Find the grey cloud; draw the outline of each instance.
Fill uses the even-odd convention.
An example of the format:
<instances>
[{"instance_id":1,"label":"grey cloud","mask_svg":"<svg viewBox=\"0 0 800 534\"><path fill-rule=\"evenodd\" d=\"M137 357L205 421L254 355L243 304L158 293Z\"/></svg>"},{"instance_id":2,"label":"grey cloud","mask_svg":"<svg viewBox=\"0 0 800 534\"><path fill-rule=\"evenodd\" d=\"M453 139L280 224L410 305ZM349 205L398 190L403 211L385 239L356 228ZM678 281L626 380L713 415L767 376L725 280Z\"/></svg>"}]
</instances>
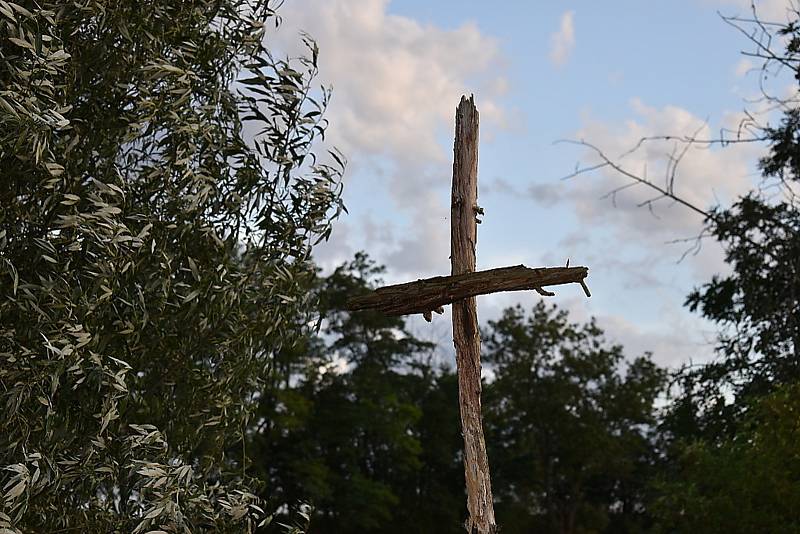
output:
<instances>
[{"instance_id":1,"label":"grey cloud","mask_svg":"<svg viewBox=\"0 0 800 534\"><path fill-rule=\"evenodd\" d=\"M550 207L561 202L564 198L565 189L563 183L544 182L540 183L535 183L528 186L527 193L538 205Z\"/></svg>"},{"instance_id":2,"label":"grey cloud","mask_svg":"<svg viewBox=\"0 0 800 534\"><path fill-rule=\"evenodd\" d=\"M518 193L517 188L510 182L504 178L500 177L495 177L497 178L486 180L479 180L479 194L484 195L498 194L507 195L517 195Z\"/></svg>"},{"instance_id":3,"label":"grey cloud","mask_svg":"<svg viewBox=\"0 0 800 534\"><path fill-rule=\"evenodd\" d=\"M449 239L450 228L449 217L449 208L434 193L418 192L413 211L411 227L405 230L405 235L397 240L398 245L388 256L388 261L394 271L398 273L405 273L412 279L419 278L425 275L439 275L449 273L449 252L450 248Z\"/></svg>"},{"instance_id":4,"label":"grey cloud","mask_svg":"<svg viewBox=\"0 0 800 534\"><path fill-rule=\"evenodd\" d=\"M353 258L355 252L354 248L350 245L350 237L352 233L352 226L345 221L340 220L335 222L330 239L322 242L313 248L313 256L315 263L325 272L330 272L343 263Z\"/></svg>"},{"instance_id":5,"label":"grey cloud","mask_svg":"<svg viewBox=\"0 0 800 534\"><path fill-rule=\"evenodd\" d=\"M699 363L710 361L714 354L714 342L702 335L702 323L691 321L683 321L679 324L673 324L665 321L666 329L642 328L618 316L600 316L597 323L604 329L611 340L618 342L624 346L626 355L630 356L637 356L650 351L655 362L662 366L674 369L688 362Z\"/></svg>"},{"instance_id":6,"label":"grey cloud","mask_svg":"<svg viewBox=\"0 0 800 534\"><path fill-rule=\"evenodd\" d=\"M366 243L368 247L382 247L393 246L396 241L395 233L392 225L385 221L381 222L375 221L371 216L367 215L361 218L360 224Z\"/></svg>"}]
</instances>

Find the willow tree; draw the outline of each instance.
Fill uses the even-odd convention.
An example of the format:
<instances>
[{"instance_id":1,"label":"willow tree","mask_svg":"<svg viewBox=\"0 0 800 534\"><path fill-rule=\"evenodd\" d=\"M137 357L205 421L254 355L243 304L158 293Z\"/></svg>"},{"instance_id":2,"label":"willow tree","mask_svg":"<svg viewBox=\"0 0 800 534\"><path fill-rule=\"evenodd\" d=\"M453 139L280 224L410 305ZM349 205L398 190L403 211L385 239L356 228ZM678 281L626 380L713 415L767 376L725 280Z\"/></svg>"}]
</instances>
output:
<instances>
[{"instance_id":1,"label":"willow tree","mask_svg":"<svg viewBox=\"0 0 800 534\"><path fill-rule=\"evenodd\" d=\"M310 308L303 286L310 273L311 246L329 233L331 218L338 213L342 161L336 153L318 159L312 150L326 125L322 117L329 92L315 86L317 48L305 37L306 56L278 59L268 49L269 31L279 21L272 2L257 0L37 0L0 3L0 428L0 531L181 532L192 530L249 531L260 518L244 466L225 455L233 447L241 447L253 398L276 350L307 322Z\"/></svg>"}]
</instances>

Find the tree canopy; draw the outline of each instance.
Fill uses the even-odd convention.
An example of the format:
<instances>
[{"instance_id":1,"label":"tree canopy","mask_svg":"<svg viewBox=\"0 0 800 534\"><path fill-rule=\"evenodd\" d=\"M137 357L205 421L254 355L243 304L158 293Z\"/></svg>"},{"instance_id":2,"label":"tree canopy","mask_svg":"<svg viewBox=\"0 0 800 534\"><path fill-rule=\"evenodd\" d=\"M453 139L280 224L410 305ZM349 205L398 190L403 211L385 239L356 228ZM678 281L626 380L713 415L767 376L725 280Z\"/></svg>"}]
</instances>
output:
<instances>
[{"instance_id":1,"label":"tree canopy","mask_svg":"<svg viewBox=\"0 0 800 534\"><path fill-rule=\"evenodd\" d=\"M521 307L507 309L498 321L490 321L484 337L485 357L496 378L487 386L485 406L498 520L508 532L637 532L641 530L648 477L654 470L656 455L652 437L657 421L654 403L664 387L665 373L645 355L626 362L621 346L605 343L602 330L592 321L583 325L569 323L566 313L540 301L528 315Z\"/></svg>"},{"instance_id":2,"label":"tree canopy","mask_svg":"<svg viewBox=\"0 0 800 534\"><path fill-rule=\"evenodd\" d=\"M705 234L721 243L731 273L717 276L688 294L686 305L720 327L715 360L675 372L673 394L658 431L664 454L659 473L653 478L654 500L650 504L657 532L717 532L794 531L798 529L796 462L798 451L795 435L798 423L794 407L800 375L800 211L797 193L800 170L800 108L797 97L797 84L800 80L800 12L795 5L787 5L787 21L762 21L757 3L753 3L753 18L724 18L746 36L753 48L748 56L762 60L760 88L767 113L749 113L748 122L735 137L715 140L719 144L763 142L766 153L759 161L762 183L727 206L692 206L672 191L660 189L663 197L671 197L705 215ZM785 90L783 74L789 74L795 80L790 92ZM633 176L634 183L659 188L645 178ZM709 142L689 138L683 141L708 146ZM776 79L781 87L773 92L769 84Z\"/></svg>"},{"instance_id":3,"label":"tree canopy","mask_svg":"<svg viewBox=\"0 0 800 534\"><path fill-rule=\"evenodd\" d=\"M275 352L292 340L313 311L303 287L313 271L309 261L312 244L328 234L331 217L338 212L342 157L317 158L311 148L325 129L326 89L315 87L317 47L307 38L307 56L292 60L275 58L268 49L269 29L279 21L272 2L249 0L143 1L0 1L0 375L4 410L0 423L0 527L12 531L142 532L157 529L186 532L197 529L248 531L261 514L243 463L232 462L227 451L236 442L242 448L249 415Z\"/></svg>"}]
</instances>

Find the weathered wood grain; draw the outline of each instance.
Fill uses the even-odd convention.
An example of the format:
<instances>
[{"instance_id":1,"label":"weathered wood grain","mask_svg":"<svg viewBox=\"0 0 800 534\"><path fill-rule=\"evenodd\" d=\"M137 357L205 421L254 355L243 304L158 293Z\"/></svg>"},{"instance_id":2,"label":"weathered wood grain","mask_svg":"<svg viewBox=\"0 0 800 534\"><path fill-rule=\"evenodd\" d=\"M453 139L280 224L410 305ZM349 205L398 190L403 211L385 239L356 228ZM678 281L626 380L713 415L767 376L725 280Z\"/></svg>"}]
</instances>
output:
<instances>
[{"instance_id":1,"label":"weathered wood grain","mask_svg":"<svg viewBox=\"0 0 800 534\"><path fill-rule=\"evenodd\" d=\"M475 296L471 296L452 303L453 334L456 353L460 411L464 444L464 463L469 517L465 526L470 533L475 529L480 534L494 533L496 528L488 460L482 425L480 343ZM463 97L456 111L456 125L451 204L451 259L452 275L456 276L474 272L476 264L477 217L481 210L477 203L477 178L479 115L472 98Z\"/></svg>"},{"instance_id":2,"label":"weathered wood grain","mask_svg":"<svg viewBox=\"0 0 800 534\"><path fill-rule=\"evenodd\" d=\"M545 287L573 283L582 284L588 273L588 268L583 266L567 267L530 268L523 265L514 266L447 276L442 276L383 287L364 295L349 299L347 304L350 311L372 310L381 312L387 315L405 315L430 312L448 304L471 297L505 291L537 290Z\"/></svg>"}]
</instances>

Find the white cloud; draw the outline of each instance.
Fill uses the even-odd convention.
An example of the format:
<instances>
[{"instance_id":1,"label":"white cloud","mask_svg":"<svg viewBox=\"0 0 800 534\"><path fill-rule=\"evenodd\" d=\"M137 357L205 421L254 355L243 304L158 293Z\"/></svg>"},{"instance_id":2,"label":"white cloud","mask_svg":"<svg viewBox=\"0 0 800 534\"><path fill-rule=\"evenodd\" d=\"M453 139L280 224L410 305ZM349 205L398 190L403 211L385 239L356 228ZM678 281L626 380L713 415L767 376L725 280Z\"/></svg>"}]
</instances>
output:
<instances>
[{"instance_id":1,"label":"white cloud","mask_svg":"<svg viewBox=\"0 0 800 534\"><path fill-rule=\"evenodd\" d=\"M723 16L733 18L733 24L737 26L752 39L776 52L786 47L789 42L788 36L781 36L777 35L778 26L770 26L770 24L785 25L791 21L796 21L798 12L800 12L800 0L703 0L704 2L719 6ZM754 70L760 70L764 62L758 60L755 64L747 58L742 58L736 65L734 71L737 77L742 77ZM760 52L754 41L749 48L748 52ZM754 20L762 21L766 26L759 26ZM765 27L771 36L761 32Z\"/></svg>"},{"instance_id":2,"label":"white cloud","mask_svg":"<svg viewBox=\"0 0 800 534\"><path fill-rule=\"evenodd\" d=\"M789 14L792 9L797 7L797 3L793 0L755 0L755 10L758 18L766 22L773 22L782 23L786 22ZM751 16L753 4L752 0L712 0L714 3L736 9L735 14L745 17Z\"/></svg>"},{"instance_id":3,"label":"white cloud","mask_svg":"<svg viewBox=\"0 0 800 534\"><path fill-rule=\"evenodd\" d=\"M617 162L633 174L644 176L661 187L665 187L672 173L674 159L678 157L685 146L678 138L695 135L698 140L719 138L719 129L711 126L687 110L676 106L667 106L660 109L648 106L637 99L632 102L634 117L621 124L612 124L587 118L576 137L596 145L613 161ZM658 196L657 192L642 186L629 188L616 195L616 209L611 209L610 202L598 200L603 195L631 181L610 169L606 169L599 175L592 178L588 185L585 181L576 189L577 197L573 195L578 213L585 222L602 220L624 227L627 237L637 234L671 236L690 235L698 230L702 217L689 209L664 199L653 205L658 219L639 205ZM675 172L674 191L676 195L704 211L717 203L727 203L752 187L753 163L763 149L754 144L735 144L722 148L698 144L689 148L680 160ZM742 114L728 114L723 117L721 127L736 129ZM650 140L641 144L638 150L629 152L641 139L655 136L672 136L672 138ZM585 152L585 162L589 165L600 161L592 152ZM589 180L587 175L576 180Z\"/></svg>"},{"instance_id":4,"label":"white cloud","mask_svg":"<svg viewBox=\"0 0 800 534\"><path fill-rule=\"evenodd\" d=\"M332 125L329 132L333 141L348 154L402 156L404 160L447 161L447 156L435 137L452 121L455 108L462 94L474 92L484 122L497 123L505 119L496 99L506 90L503 78L498 72L502 62L497 42L481 33L475 24L467 23L453 30L446 30L433 26L424 26L412 19L387 13L388 2L384 0L296 0L285 5L281 11L285 22L279 33L288 41L296 40L298 30L307 31L320 45L320 79L333 81L334 95L328 115Z\"/></svg>"},{"instance_id":5,"label":"white cloud","mask_svg":"<svg viewBox=\"0 0 800 534\"><path fill-rule=\"evenodd\" d=\"M562 15L559 30L551 35L551 41L550 60L557 66L562 66L566 63L575 44L574 17L574 11L567 11Z\"/></svg>"},{"instance_id":6,"label":"white cloud","mask_svg":"<svg viewBox=\"0 0 800 534\"><path fill-rule=\"evenodd\" d=\"M668 286L674 282L663 279L682 255L696 244L692 241L702 230L703 216L669 199L657 200L649 211L646 202L659 196L658 192L641 185L619 190L612 201L607 194L632 182L609 167L555 185L559 190L539 184L528 191L533 201L547 205L556 202L571 204L578 221L580 237L588 239L585 246L564 242L564 250L580 250L582 259L597 271L626 279L627 288L643 289ZM719 136L720 128L736 129L742 117L739 113L725 114L714 128L685 109L675 106L655 108L634 99L631 117L624 121L610 122L584 118L584 126L573 136L596 145L612 160L633 174L646 177L663 188L671 175L672 161L685 145L675 138L693 134L699 139L713 139ZM754 143L728 145L724 148L698 145L690 148L681 159L675 172L674 191L677 196L702 210L707 210L716 205L726 206L753 187L758 175L754 165L764 148ZM715 274L728 272L721 246L712 239L705 239L698 253L688 255L680 271L691 280L705 281ZM583 166L589 167L601 161L590 149L577 152ZM655 139L642 143L636 151L629 152L641 139L654 136L673 136L673 139ZM686 288L671 287L672 292L684 293ZM668 241L691 240L667 246Z\"/></svg>"},{"instance_id":7,"label":"white cloud","mask_svg":"<svg viewBox=\"0 0 800 534\"><path fill-rule=\"evenodd\" d=\"M441 223L441 215L449 212L449 185L451 177L451 151L440 140L452 137L455 108L462 94L474 93L481 116L481 137L490 136L492 128L504 127L506 120L501 100L508 88L503 74L504 64L497 41L487 36L473 23L466 23L454 29L445 29L388 13L388 0L293 0L280 9L285 22L278 33L279 42L289 51L300 30L308 32L320 45L320 80L333 81L333 98L327 116L331 122L327 139L343 151L352 164L347 180L352 182L353 166L358 168L358 176L380 181L399 214L415 223L402 231L384 232L385 244L396 248L378 253L380 262L399 260L398 267L420 276L447 263L449 225ZM334 230L334 240L342 237Z\"/></svg>"},{"instance_id":8,"label":"white cloud","mask_svg":"<svg viewBox=\"0 0 800 534\"><path fill-rule=\"evenodd\" d=\"M737 64L734 71L737 77L743 77L747 75L754 67L753 63L747 58L742 58Z\"/></svg>"}]
</instances>

